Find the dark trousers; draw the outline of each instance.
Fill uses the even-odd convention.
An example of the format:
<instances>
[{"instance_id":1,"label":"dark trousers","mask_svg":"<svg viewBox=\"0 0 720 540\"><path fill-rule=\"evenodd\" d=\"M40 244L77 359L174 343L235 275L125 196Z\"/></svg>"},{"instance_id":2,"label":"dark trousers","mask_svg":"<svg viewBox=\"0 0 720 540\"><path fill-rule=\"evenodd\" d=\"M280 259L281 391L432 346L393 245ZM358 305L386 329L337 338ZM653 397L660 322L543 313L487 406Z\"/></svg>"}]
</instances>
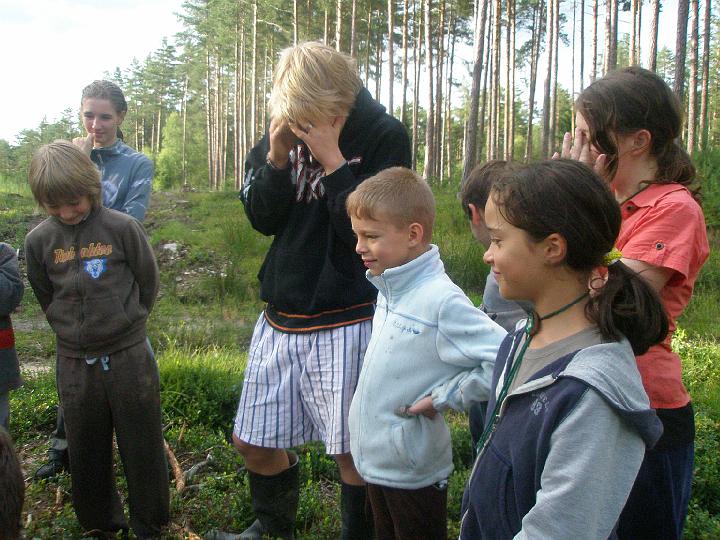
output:
<instances>
[{"instance_id":1,"label":"dark trousers","mask_svg":"<svg viewBox=\"0 0 720 540\"><path fill-rule=\"evenodd\" d=\"M443 481L442 485L435 484L427 487L413 490L386 487L373 484L367 484L369 498L373 512L375 529L377 540L447 540L447 483Z\"/></svg>"},{"instance_id":2,"label":"dark trousers","mask_svg":"<svg viewBox=\"0 0 720 540\"><path fill-rule=\"evenodd\" d=\"M67 449L68 445L66 437L64 421L64 412L62 407L59 403L57 410L56 421L56 428L52 434L50 447L48 451L49 459L64 462L67 460ZM145 341L154 359L154 353L149 338Z\"/></svg>"},{"instance_id":3,"label":"dark trousers","mask_svg":"<svg viewBox=\"0 0 720 540\"><path fill-rule=\"evenodd\" d=\"M646 454L626 505L620 517L618 531L618 537L623 540L678 540L682 538L682 532L687 514L690 497L694 459L694 442L680 448L665 450L648 450Z\"/></svg>"},{"instance_id":4,"label":"dark trousers","mask_svg":"<svg viewBox=\"0 0 720 540\"><path fill-rule=\"evenodd\" d=\"M158 534L169 519L169 488L160 410L159 379L155 361L144 341L110 355L107 362L98 361L91 366L83 359L58 356L57 367L58 391L64 411L71 471L73 505L80 524L87 530L116 531L127 527L121 502L115 484L113 466L113 430L116 438L127 481L129 496L130 524L136 535L152 536Z\"/></svg>"}]
</instances>

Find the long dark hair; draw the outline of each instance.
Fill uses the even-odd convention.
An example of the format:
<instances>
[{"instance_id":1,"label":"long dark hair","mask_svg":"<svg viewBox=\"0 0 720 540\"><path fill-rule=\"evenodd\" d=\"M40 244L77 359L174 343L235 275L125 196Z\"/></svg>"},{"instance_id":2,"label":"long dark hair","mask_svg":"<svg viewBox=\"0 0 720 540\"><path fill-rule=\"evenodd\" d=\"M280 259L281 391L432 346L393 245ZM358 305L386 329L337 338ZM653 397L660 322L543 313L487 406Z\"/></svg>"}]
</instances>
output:
<instances>
[{"instance_id":1,"label":"long dark hair","mask_svg":"<svg viewBox=\"0 0 720 540\"><path fill-rule=\"evenodd\" d=\"M677 97L663 79L656 74L640 67L634 66L609 73L604 77L595 81L584 90L576 100L576 111L581 114L588 124L591 143L608 156L608 170L614 175L617 169L618 157L617 136L629 134L645 129L651 134L651 155L656 158L658 167L657 176L649 182L658 184L677 183L689 187L695 198L699 199L699 187L692 186L696 175L696 171L687 152L677 143L681 133L683 118L682 107Z\"/></svg>"},{"instance_id":2,"label":"long dark hair","mask_svg":"<svg viewBox=\"0 0 720 540\"><path fill-rule=\"evenodd\" d=\"M124 94L118 85L110 81L102 80L96 80L82 90L81 107L85 100L89 98L102 99L108 100L112 105L116 113L119 114L127 112L128 108ZM121 129L117 127L117 138L124 139Z\"/></svg>"},{"instance_id":3,"label":"long dark hair","mask_svg":"<svg viewBox=\"0 0 720 540\"><path fill-rule=\"evenodd\" d=\"M492 189L491 196L499 211L509 223L523 230L534 240L541 241L554 232L562 235L567 244L565 264L573 270L588 275L603 263L604 256L612 250L620 229L621 217L619 206L605 182L584 164L570 160L551 160L527 166L497 180ZM658 295L644 279L618 260L608 267L608 278L605 284L592 295L586 306L586 316L597 324L603 337L607 339L618 340L623 336L627 337L636 355L643 354L649 347L662 341L668 333L668 320Z\"/></svg>"}]
</instances>

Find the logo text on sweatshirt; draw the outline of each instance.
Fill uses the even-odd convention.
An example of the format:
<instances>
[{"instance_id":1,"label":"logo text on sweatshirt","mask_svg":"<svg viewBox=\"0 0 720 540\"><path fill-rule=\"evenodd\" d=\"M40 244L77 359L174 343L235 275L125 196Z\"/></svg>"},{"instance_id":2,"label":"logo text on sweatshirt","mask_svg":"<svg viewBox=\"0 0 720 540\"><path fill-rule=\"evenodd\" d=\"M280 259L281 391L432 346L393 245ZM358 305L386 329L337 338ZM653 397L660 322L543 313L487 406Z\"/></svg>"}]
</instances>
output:
<instances>
[{"instance_id":1,"label":"logo text on sweatshirt","mask_svg":"<svg viewBox=\"0 0 720 540\"><path fill-rule=\"evenodd\" d=\"M105 257L110 255L114 249L111 244L106 245L99 242L96 243L92 242L88 246L80 248L80 258L84 259L91 258ZM59 248L54 250L54 263L56 264L65 263L74 259L76 256L75 246L71 246L70 248L66 249Z\"/></svg>"}]
</instances>

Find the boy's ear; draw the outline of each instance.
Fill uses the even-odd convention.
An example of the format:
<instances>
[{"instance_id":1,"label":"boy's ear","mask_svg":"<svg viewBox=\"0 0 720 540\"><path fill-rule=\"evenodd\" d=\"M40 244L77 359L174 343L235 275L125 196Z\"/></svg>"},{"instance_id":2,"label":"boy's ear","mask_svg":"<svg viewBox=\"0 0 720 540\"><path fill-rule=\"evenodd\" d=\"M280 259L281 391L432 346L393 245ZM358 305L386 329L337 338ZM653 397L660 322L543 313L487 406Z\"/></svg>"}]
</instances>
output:
<instances>
[{"instance_id":1,"label":"boy's ear","mask_svg":"<svg viewBox=\"0 0 720 540\"><path fill-rule=\"evenodd\" d=\"M473 203L468 203L468 208L470 212L470 219L472 224L477 226L484 223L484 210L480 209Z\"/></svg>"},{"instance_id":2,"label":"boy's ear","mask_svg":"<svg viewBox=\"0 0 720 540\"><path fill-rule=\"evenodd\" d=\"M424 227L420 223L414 222L409 225L408 232L408 237L409 243L411 247L415 247L419 245L423 242L424 234Z\"/></svg>"},{"instance_id":3,"label":"boy's ear","mask_svg":"<svg viewBox=\"0 0 720 540\"><path fill-rule=\"evenodd\" d=\"M542 248L547 263L554 266L564 263L567 253L567 242L565 238L558 233L552 233L545 238L542 242Z\"/></svg>"}]
</instances>

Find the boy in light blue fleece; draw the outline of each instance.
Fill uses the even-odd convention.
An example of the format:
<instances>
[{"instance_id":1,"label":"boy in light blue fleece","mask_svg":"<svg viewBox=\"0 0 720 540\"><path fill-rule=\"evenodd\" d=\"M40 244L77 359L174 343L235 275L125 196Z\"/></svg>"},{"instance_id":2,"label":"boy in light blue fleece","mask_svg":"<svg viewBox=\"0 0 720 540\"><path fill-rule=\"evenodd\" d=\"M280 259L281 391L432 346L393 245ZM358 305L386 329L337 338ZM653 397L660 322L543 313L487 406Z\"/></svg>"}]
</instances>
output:
<instances>
[{"instance_id":1,"label":"boy in light blue fleece","mask_svg":"<svg viewBox=\"0 0 720 540\"><path fill-rule=\"evenodd\" d=\"M361 184L348 198L347 208L357 240L356 250L368 268L367 277L379 290L372 334L349 415L351 450L357 470L367 482L378 538L446 538L447 502L446 480L453 469L450 433L440 413L448 408L466 409L474 402L488 399L495 358L506 332L473 304L445 273L437 246L430 244L435 213L433 196L428 184L410 170L397 167L384 170Z\"/></svg>"}]
</instances>

